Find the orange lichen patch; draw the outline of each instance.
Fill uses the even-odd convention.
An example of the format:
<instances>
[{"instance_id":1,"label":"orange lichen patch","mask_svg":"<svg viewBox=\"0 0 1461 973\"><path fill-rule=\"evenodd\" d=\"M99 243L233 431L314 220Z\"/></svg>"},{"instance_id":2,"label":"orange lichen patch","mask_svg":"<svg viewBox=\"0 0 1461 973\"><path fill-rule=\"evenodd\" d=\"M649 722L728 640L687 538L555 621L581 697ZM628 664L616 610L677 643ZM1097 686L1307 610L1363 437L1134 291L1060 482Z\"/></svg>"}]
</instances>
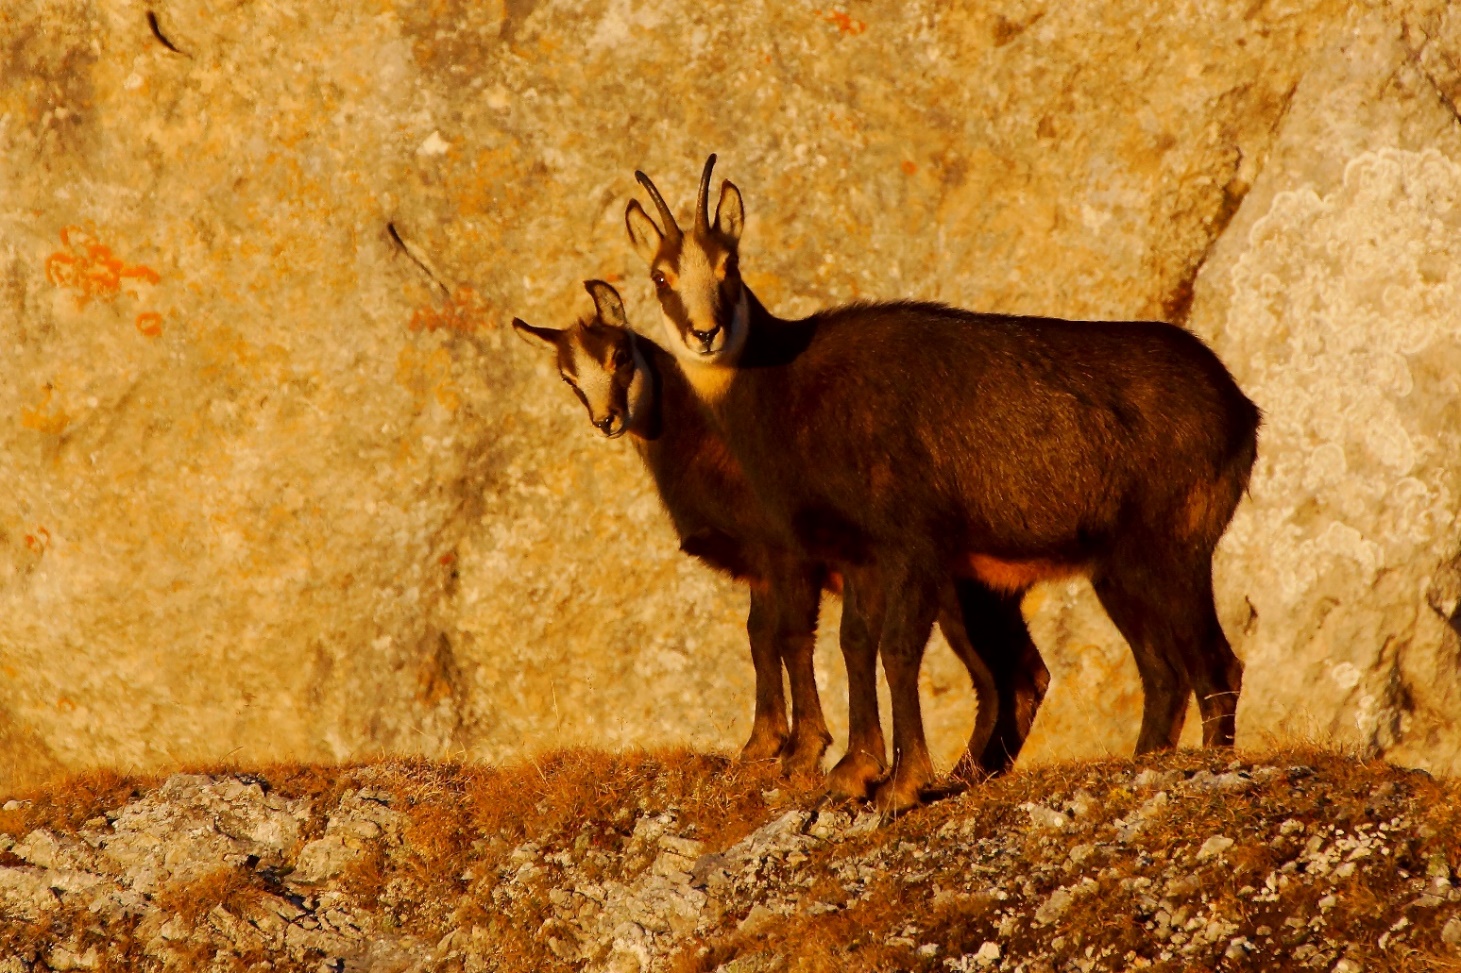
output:
<instances>
[{"instance_id":1,"label":"orange lichen patch","mask_svg":"<svg viewBox=\"0 0 1461 973\"><path fill-rule=\"evenodd\" d=\"M93 299L114 300L123 293L124 285L137 282L155 285L161 280L156 271L142 265L128 265L113 254L112 249L98 241L92 230L77 226L67 226L59 233L64 248L48 256L45 265L47 279L55 285L74 292L78 309L86 307Z\"/></svg>"},{"instance_id":2,"label":"orange lichen patch","mask_svg":"<svg viewBox=\"0 0 1461 973\"><path fill-rule=\"evenodd\" d=\"M159 337L162 333L162 316L156 312L144 312L137 315L135 325L138 331L143 335L150 338Z\"/></svg>"},{"instance_id":3,"label":"orange lichen patch","mask_svg":"<svg viewBox=\"0 0 1461 973\"><path fill-rule=\"evenodd\" d=\"M433 305L418 308L412 316L407 328L413 332L446 330L461 333L468 333L489 327L488 309L474 289L463 285L439 308Z\"/></svg>"},{"instance_id":4,"label":"orange lichen patch","mask_svg":"<svg viewBox=\"0 0 1461 973\"><path fill-rule=\"evenodd\" d=\"M24 542L27 548L37 555L44 554L51 542L51 534L44 526L38 526L34 534L28 534L24 536Z\"/></svg>"},{"instance_id":5,"label":"orange lichen patch","mask_svg":"<svg viewBox=\"0 0 1461 973\"><path fill-rule=\"evenodd\" d=\"M846 12L834 10L814 10L814 14L838 28L840 32L846 35L859 35L866 31L867 27L866 23L853 17Z\"/></svg>"},{"instance_id":6,"label":"orange lichen patch","mask_svg":"<svg viewBox=\"0 0 1461 973\"><path fill-rule=\"evenodd\" d=\"M901 168L904 173L911 176L915 174L918 170L918 165L910 160L906 160L901 163Z\"/></svg>"},{"instance_id":7,"label":"orange lichen patch","mask_svg":"<svg viewBox=\"0 0 1461 973\"><path fill-rule=\"evenodd\" d=\"M50 434L59 435L66 429L72 418L60 408L59 404L53 405L54 389L48 382L43 388L43 395L40 402L32 408L21 408L21 422L23 427Z\"/></svg>"}]
</instances>

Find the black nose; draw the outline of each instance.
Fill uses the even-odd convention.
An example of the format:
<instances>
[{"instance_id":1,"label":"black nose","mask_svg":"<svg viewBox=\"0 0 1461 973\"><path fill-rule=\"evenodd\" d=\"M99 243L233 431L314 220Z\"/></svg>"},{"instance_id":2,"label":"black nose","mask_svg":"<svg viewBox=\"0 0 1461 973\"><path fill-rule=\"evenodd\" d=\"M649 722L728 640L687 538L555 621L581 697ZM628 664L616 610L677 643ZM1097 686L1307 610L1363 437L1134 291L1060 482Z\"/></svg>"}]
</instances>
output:
<instances>
[{"instance_id":1,"label":"black nose","mask_svg":"<svg viewBox=\"0 0 1461 973\"><path fill-rule=\"evenodd\" d=\"M718 325L708 331L700 331L691 329L692 335L708 348L711 344L715 336L720 329Z\"/></svg>"},{"instance_id":2,"label":"black nose","mask_svg":"<svg viewBox=\"0 0 1461 973\"><path fill-rule=\"evenodd\" d=\"M617 417L611 414L593 424L604 434L608 434L611 430Z\"/></svg>"}]
</instances>

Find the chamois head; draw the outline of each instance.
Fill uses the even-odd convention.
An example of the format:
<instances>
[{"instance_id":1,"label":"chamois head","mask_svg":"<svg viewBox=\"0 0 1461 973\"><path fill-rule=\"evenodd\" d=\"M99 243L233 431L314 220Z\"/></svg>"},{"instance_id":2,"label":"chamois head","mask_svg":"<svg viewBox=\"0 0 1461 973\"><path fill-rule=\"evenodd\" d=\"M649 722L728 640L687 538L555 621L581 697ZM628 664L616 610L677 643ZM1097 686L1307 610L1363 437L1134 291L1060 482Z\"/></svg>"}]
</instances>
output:
<instances>
[{"instance_id":1,"label":"chamois head","mask_svg":"<svg viewBox=\"0 0 1461 973\"><path fill-rule=\"evenodd\" d=\"M612 286L602 281L586 281L584 286L595 302L595 313L566 329L538 328L514 317L512 325L520 333L549 345L555 350L560 377L570 387L587 409L591 423L607 438L617 438L629 430L650 398L652 378L629 328L620 296Z\"/></svg>"},{"instance_id":2,"label":"chamois head","mask_svg":"<svg viewBox=\"0 0 1461 973\"><path fill-rule=\"evenodd\" d=\"M712 153L703 168L693 226L689 232L682 231L657 188L642 171L635 174L655 204L663 229L648 215L637 200L630 201L626 213L626 223L633 246L648 263L659 300L670 348L681 358L700 364L733 364L746 338L747 304L738 267L738 245L744 222L743 203L738 189L728 181L723 182L713 224L707 210L710 178L716 158Z\"/></svg>"}]
</instances>

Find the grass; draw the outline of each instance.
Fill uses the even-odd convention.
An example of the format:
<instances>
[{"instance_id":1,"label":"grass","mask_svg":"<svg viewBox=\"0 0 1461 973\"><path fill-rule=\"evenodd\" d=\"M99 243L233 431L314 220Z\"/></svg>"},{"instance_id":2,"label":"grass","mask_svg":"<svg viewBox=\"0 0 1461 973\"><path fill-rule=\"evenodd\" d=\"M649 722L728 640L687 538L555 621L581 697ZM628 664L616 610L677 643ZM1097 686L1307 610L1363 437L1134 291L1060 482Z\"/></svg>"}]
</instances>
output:
<instances>
[{"instance_id":1,"label":"grass","mask_svg":"<svg viewBox=\"0 0 1461 973\"><path fill-rule=\"evenodd\" d=\"M1270 926L1275 951L1299 949L1302 935L1285 942L1285 920L1318 918L1358 946L1349 954L1368 969L1461 970L1439 935L1450 909L1409 910L1410 946L1375 947L1428 869L1461 864L1461 784L1330 751L1301 748L1262 753L1184 751L1150 758L1061 764L1022 770L810 854L796 911L747 934L738 928L742 913L730 911L667 964L674 973L708 973L726 962L763 955L787 971L944 970L943 962L997 941L1007 956L1057 952L1176 971L1149 930L1153 899L1177 872L1193 875L1192 909L1237 917L1243 931ZM308 800L314 810L289 858L324 831L327 817L350 789L384 790L403 821L400 846L372 845L329 887L394 935L430 945L454 930L478 927L491 945L492 970L576 970L548 947L545 924L556 915L550 893L570 856L579 880L603 881L648 868L649 860L625 860L638 817L673 809L677 833L722 850L789 807L813 808L820 798L815 788L780 779L773 765L744 765L727 757L676 750L615 754L569 749L504 768L403 758L330 766L279 764L250 768L190 768L239 776L286 798ZM1320 907L1321 889L1299 885L1279 903L1256 902L1252 891L1292 860L1302 847L1279 836L1284 821L1299 821L1309 834L1343 832L1404 819L1384 868L1367 868L1333 885L1339 904ZM161 785L163 778L96 771L36 790L0 816L0 832L19 840L36 827L72 834ZM100 970L155 969L142 945L157 932L132 920L107 924L63 906L32 922L0 922L0 954L37 958L63 939L98 951ZM1298 777L1204 800L1179 799L1151 820L1130 848L1114 854L1099 839L1151 799L1151 790L1133 787L1133 772L1147 767L1182 780L1198 772L1220 773L1230 764L1312 768ZM195 882L165 888L153 902L185 926L203 925L217 906L236 918L282 890L278 876L238 867L223 867ZM204 940L174 942L173 969L247 968L279 958L247 950L222 958ZM543 865L542 882L507 903L493 892L517 863L512 852L531 843ZM1067 831L1041 831L1020 806L1029 802L1057 808L1085 801ZM1033 922L1034 907L1060 888L1078 890L1076 901L1053 927ZM1227 835L1237 842L1220 860L1198 862L1196 852L1213 835ZM876 865L864 888L848 886L845 864L852 860ZM1223 969L1278 969L1253 954ZM1072 862L1068 852L1089 845L1088 858ZM22 864L4 852L0 865Z\"/></svg>"}]
</instances>

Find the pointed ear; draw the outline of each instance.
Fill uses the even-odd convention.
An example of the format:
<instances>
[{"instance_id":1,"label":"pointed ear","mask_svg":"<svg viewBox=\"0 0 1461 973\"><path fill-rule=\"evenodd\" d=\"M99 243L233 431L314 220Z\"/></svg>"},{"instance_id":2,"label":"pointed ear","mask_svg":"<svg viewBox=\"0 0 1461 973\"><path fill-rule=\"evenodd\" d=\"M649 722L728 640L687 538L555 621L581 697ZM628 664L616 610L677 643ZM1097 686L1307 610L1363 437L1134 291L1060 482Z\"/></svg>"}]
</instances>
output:
<instances>
[{"instance_id":1,"label":"pointed ear","mask_svg":"<svg viewBox=\"0 0 1461 973\"><path fill-rule=\"evenodd\" d=\"M613 287L604 281L590 280L584 283L585 288L593 300L601 322L627 330L629 327L621 297Z\"/></svg>"},{"instance_id":2,"label":"pointed ear","mask_svg":"<svg viewBox=\"0 0 1461 973\"><path fill-rule=\"evenodd\" d=\"M556 348L564 334L562 330L532 326L515 317L512 322L513 328L521 334Z\"/></svg>"},{"instance_id":3,"label":"pointed ear","mask_svg":"<svg viewBox=\"0 0 1461 973\"><path fill-rule=\"evenodd\" d=\"M737 187L728 180L723 182L721 194L715 217L715 224L718 231L738 244L744 225L744 214L742 198Z\"/></svg>"},{"instance_id":4,"label":"pointed ear","mask_svg":"<svg viewBox=\"0 0 1461 973\"><path fill-rule=\"evenodd\" d=\"M631 242L638 254L648 263L652 263L659 251L664 236L659 228L643 209L637 200L631 200L626 210L626 225Z\"/></svg>"}]
</instances>

